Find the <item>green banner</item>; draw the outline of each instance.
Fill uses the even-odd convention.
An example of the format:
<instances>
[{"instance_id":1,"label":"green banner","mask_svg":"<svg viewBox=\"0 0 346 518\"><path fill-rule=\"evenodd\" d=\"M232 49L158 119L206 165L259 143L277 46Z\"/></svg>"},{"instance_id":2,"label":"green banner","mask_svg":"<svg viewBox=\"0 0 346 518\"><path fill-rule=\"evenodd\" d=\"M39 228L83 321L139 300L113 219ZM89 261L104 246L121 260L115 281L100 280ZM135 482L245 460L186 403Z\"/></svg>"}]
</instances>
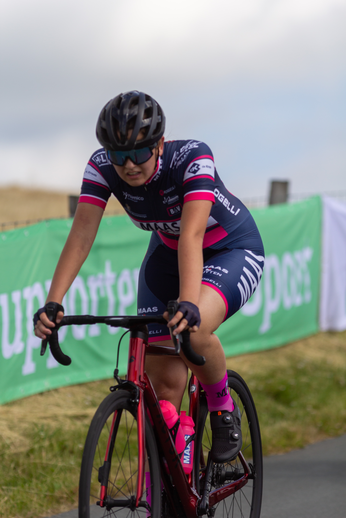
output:
<instances>
[{"instance_id":1,"label":"green banner","mask_svg":"<svg viewBox=\"0 0 346 518\"><path fill-rule=\"evenodd\" d=\"M118 339L124 331L103 325L64 327L59 333L62 349L73 359L70 367L59 366L51 355L40 356L41 341L34 335L32 319L34 311L44 304L55 267L71 226L72 220L53 220L22 229L9 231L0 235L0 331L1 349L0 372L0 404L52 388L104 378L112 377L115 366ZM145 253L150 235L136 228L126 216L103 218L92 251L62 303L67 314L136 314L136 294L139 269ZM126 340L119 359L123 370L127 360Z\"/></svg>"},{"instance_id":2,"label":"green banner","mask_svg":"<svg viewBox=\"0 0 346 518\"><path fill-rule=\"evenodd\" d=\"M321 198L317 196L295 204L279 205L251 211L260 230L264 243L266 259L262 280L254 294L241 310L218 329L218 334L223 344L227 356L267 349L282 345L317 332L318 328L319 295L320 281L321 227Z\"/></svg>"},{"instance_id":3,"label":"green banner","mask_svg":"<svg viewBox=\"0 0 346 518\"><path fill-rule=\"evenodd\" d=\"M98 325L61 328L60 339L63 350L73 359L70 367L59 366L49 353L40 358L40 341L33 333L32 317L35 310L44 304L56 263L71 226L71 220L52 220L29 227L0 233L0 404L46 390L61 386L112 377L116 362L117 342L124 330ZM317 196L301 203L256 210L253 214L262 234L266 252L266 264L262 282L252 298L241 311L221 326L218 332L228 356L277 346L316 332L317 328L320 264L321 202ZM136 228L126 216L103 218L93 249L63 302L67 314L135 314L137 282L140 265L144 256L150 235ZM126 339L120 354L120 371L124 372L127 359Z\"/></svg>"}]
</instances>

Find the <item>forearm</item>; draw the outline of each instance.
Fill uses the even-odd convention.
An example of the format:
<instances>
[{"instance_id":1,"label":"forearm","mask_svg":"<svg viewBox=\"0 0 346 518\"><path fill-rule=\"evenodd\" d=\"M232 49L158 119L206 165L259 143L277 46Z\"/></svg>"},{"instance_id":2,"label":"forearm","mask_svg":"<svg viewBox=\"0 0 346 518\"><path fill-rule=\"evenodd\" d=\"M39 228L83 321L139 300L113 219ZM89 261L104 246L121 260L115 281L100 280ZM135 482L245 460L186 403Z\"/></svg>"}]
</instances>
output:
<instances>
[{"instance_id":1,"label":"forearm","mask_svg":"<svg viewBox=\"0 0 346 518\"><path fill-rule=\"evenodd\" d=\"M191 302L198 306L200 293L202 275L203 271L203 261L202 244L203 240L201 236L181 235L179 242L178 250L179 272L180 282L179 299Z\"/></svg>"}]
</instances>

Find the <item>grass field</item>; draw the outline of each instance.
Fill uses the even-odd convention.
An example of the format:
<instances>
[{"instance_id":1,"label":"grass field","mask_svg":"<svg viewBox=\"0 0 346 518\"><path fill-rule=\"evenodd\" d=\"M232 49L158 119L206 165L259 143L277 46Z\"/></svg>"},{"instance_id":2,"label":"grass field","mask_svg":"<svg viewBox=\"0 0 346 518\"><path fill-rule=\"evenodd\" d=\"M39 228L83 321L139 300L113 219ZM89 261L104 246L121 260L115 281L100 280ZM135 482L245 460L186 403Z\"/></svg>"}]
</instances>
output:
<instances>
[{"instance_id":1,"label":"grass field","mask_svg":"<svg viewBox=\"0 0 346 518\"><path fill-rule=\"evenodd\" d=\"M89 423L97 406L108 393L111 379L92 383L58 389L4 405L0 409L0 463L0 503L1 515L10 518L37 518L64 511L77 506L79 470L83 446ZM345 368L346 332L340 333L323 333L277 349L228 359L228 367L239 372L246 380L253 394L259 415L265 455L283 453L326 438L346 433L346 377Z\"/></svg>"},{"instance_id":2,"label":"grass field","mask_svg":"<svg viewBox=\"0 0 346 518\"><path fill-rule=\"evenodd\" d=\"M9 518L40 518L77 507L78 482L80 462L87 429L97 406L108 393L111 379L92 383L58 389L0 406L0 515ZM246 380L253 394L259 415L265 455L278 454L330 437L346 433L346 374L345 370L346 332L340 333L320 333L314 336L277 349L228 359L228 367L239 372ZM0 231L1 223L68 216L68 194L24 190L17 188L0 189ZM120 210L115 201L108 209L112 213Z\"/></svg>"}]
</instances>

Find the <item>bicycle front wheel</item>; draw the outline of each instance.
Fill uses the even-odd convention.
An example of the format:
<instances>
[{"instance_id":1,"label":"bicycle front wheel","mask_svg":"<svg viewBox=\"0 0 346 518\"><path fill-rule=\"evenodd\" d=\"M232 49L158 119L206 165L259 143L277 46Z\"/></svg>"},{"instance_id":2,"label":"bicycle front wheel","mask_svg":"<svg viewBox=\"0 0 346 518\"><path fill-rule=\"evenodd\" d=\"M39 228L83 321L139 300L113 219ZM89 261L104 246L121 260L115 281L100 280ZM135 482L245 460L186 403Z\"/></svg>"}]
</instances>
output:
<instances>
[{"instance_id":1,"label":"bicycle front wheel","mask_svg":"<svg viewBox=\"0 0 346 518\"><path fill-rule=\"evenodd\" d=\"M243 379L235 372L228 369L228 385L231 396L238 406L241 414L241 425L243 442L241 451L251 469L251 473L247 484L233 494L218 503L212 511L216 518L260 518L263 481L263 471L262 450L260 430L254 402L248 387ZM208 409L205 395L203 391L200 396L200 409L196 435L194 465L196 476L197 489L200 495L203 491L203 485L208 455L211 448L212 435L208 418ZM230 481L240 479L244 474L244 468L238 456L234 461L213 465L212 490L222 487Z\"/></svg>"},{"instance_id":2,"label":"bicycle front wheel","mask_svg":"<svg viewBox=\"0 0 346 518\"><path fill-rule=\"evenodd\" d=\"M99 407L91 423L84 448L81 469L79 491L79 518L131 517L129 516L160 518L161 514L161 496L160 467L158 454L153 430L146 415L145 425L146 443L146 482L144 486L143 496L138 507L135 507L137 488L139 449L138 451L137 418L137 405L132 402L130 393L125 390L117 390L106 398Z\"/></svg>"}]
</instances>

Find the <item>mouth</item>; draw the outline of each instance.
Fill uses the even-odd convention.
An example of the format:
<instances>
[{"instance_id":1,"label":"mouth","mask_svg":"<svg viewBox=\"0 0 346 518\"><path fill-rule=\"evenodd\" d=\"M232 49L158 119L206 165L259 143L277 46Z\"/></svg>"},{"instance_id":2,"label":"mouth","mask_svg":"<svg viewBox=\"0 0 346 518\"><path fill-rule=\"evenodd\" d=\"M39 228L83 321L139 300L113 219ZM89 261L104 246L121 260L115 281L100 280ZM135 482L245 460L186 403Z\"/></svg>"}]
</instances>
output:
<instances>
[{"instance_id":1,"label":"mouth","mask_svg":"<svg viewBox=\"0 0 346 518\"><path fill-rule=\"evenodd\" d=\"M134 172L130 172L126 173L127 176L132 177L136 177L140 175L141 173L138 171Z\"/></svg>"}]
</instances>

